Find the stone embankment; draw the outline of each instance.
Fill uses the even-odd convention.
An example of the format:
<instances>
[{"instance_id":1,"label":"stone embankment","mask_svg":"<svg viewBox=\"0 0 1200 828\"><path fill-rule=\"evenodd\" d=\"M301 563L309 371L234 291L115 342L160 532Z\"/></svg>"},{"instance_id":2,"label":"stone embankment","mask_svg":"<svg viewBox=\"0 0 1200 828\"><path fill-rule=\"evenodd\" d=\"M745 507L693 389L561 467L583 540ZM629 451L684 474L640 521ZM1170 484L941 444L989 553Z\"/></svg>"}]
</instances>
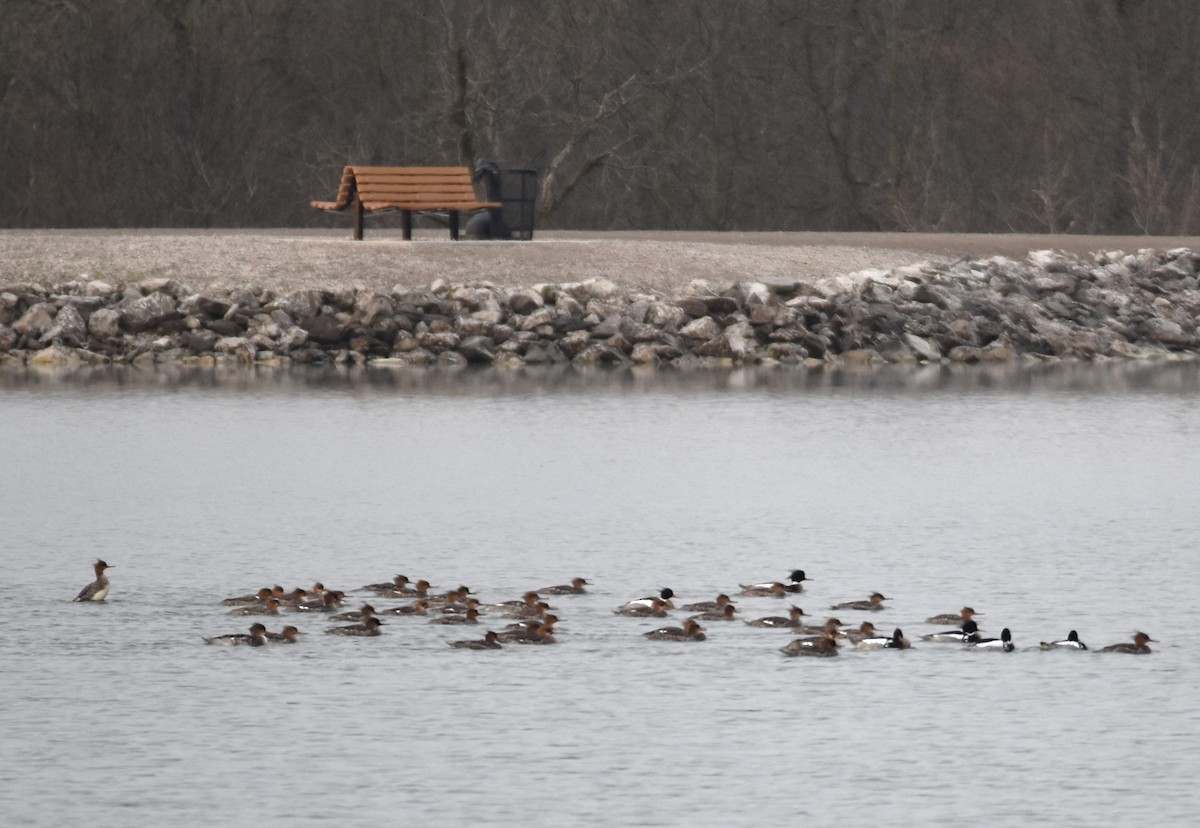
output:
<instances>
[{"instance_id":1,"label":"stone embankment","mask_svg":"<svg viewBox=\"0 0 1200 828\"><path fill-rule=\"evenodd\" d=\"M207 296L169 279L115 286L101 281L0 285L0 363L60 366L113 363L290 364L345 362L416 366L626 365L869 364L949 361L958 363L1056 359L1194 359L1200 352L1200 254L1182 250L1095 254L1087 261L1048 251L1034 252L1023 262L1000 258L917 265L810 281L739 282L729 285L697 280L681 299L631 293L606 280L505 288L486 283L456 284L437 282L422 290L396 289L387 294L345 286L279 295L249 287Z\"/></svg>"}]
</instances>

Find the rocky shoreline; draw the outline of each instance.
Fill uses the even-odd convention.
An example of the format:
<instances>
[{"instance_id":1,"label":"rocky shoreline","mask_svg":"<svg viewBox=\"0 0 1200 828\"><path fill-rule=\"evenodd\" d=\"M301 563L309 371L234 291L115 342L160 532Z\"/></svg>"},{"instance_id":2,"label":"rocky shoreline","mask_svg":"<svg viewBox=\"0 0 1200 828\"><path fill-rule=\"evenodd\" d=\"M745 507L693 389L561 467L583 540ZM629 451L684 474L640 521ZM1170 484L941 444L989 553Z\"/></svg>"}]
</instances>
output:
<instances>
[{"instance_id":1,"label":"rocky shoreline","mask_svg":"<svg viewBox=\"0 0 1200 828\"><path fill-rule=\"evenodd\" d=\"M1096 253L1087 259L1041 250L1020 261L999 257L913 265L813 280L742 281L730 285L697 279L679 299L626 290L605 279L514 288L483 282L460 284L439 280L420 290L399 286L386 293L366 288L336 287L279 293L253 286L201 293L168 278L116 285L100 280L0 285L0 365L64 367L101 364L270 365L341 363L423 367L559 365L594 366L650 365L707 366L770 364L816 366L1076 360L1194 360L1200 352L1200 254L1184 249Z\"/></svg>"}]
</instances>

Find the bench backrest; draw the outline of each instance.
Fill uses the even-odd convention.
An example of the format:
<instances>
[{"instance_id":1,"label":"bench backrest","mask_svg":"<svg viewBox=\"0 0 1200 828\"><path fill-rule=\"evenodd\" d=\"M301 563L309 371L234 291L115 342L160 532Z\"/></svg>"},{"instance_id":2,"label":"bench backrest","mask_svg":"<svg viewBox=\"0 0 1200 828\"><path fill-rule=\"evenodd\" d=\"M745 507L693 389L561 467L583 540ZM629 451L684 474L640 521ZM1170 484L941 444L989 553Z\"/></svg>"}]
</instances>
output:
<instances>
[{"instance_id":1,"label":"bench backrest","mask_svg":"<svg viewBox=\"0 0 1200 828\"><path fill-rule=\"evenodd\" d=\"M344 170L336 201L338 205L348 204L356 192L364 205L369 208L375 205L403 204L415 211L423 205L445 209L457 204L469 205L477 203L471 171L466 167L386 167L346 166Z\"/></svg>"}]
</instances>

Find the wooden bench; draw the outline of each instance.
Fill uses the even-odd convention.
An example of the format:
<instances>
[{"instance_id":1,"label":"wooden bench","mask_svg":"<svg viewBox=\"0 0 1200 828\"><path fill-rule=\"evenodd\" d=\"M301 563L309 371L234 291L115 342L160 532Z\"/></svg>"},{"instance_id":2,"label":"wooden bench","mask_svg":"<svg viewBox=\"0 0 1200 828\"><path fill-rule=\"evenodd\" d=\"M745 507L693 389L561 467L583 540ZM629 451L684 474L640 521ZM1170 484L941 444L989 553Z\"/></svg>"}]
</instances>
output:
<instances>
[{"instance_id":1,"label":"wooden bench","mask_svg":"<svg viewBox=\"0 0 1200 828\"><path fill-rule=\"evenodd\" d=\"M313 208L330 211L352 210L354 215L354 240L363 239L363 215L399 210L402 214L403 239L412 239L412 217L414 213L430 211L448 211L451 240L459 240L459 213L501 207L500 202L485 202L477 200L470 170L466 167L383 167L345 166L335 201L311 201Z\"/></svg>"}]
</instances>

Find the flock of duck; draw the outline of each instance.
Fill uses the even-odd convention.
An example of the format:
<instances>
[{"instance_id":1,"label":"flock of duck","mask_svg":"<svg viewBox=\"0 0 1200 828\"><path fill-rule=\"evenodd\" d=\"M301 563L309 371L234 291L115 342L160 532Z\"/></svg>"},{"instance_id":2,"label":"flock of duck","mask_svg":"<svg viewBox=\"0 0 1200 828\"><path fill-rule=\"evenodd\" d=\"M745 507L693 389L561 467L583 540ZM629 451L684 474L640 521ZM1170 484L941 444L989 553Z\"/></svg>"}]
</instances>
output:
<instances>
[{"instance_id":1,"label":"flock of duck","mask_svg":"<svg viewBox=\"0 0 1200 828\"><path fill-rule=\"evenodd\" d=\"M429 624L483 626L483 617L504 619L504 627L486 630L484 637L449 641L451 648L479 650L501 649L505 644L543 645L556 643L557 612L542 598L586 593L589 582L582 578L524 593L520 598L483 605L466 586L437 593L426 579L414 582L398 574L392 580L363 586L355 591L373 594L377 600L400 600L406 602L380 609L366 602L354 610L345 609L346 593L317 583L310 589L285 590L282 586L262 587L254 593L223 599L228 615L257 618L246 633L232 633L203 638L205 644L220 646L294 644L301 633L295 625L287 624L279 632L269 632L263 620L287 614L314 615L339 623L325 628L328 635L368 637L380 636L385 616L424 617ZM677 626L664 626L642 633L648 640L697 642L707 640L707 629L701 624L740 621L752 627L787 630L796 637L779 650L787 657L836 657L844 645L862 650L907 649L913 645L899 627L886 635L868 620L852 628L833 616L818 624L806 623L807 614L793 603L786 614L742 620L735 600L724 592L709 600L675 606L675 591L664 587L657 594L628 601L612 610L616 615L638 618L668 618L673 611L691 614ZM958 644L966 648L1011 652L1016 649L1010 629L1004 628L998 638L984 637L975 620L976 610L965 606L957 612L928 617L924 623L954 627L918 636L921 642ZM786 580L739 585L738 597L786 598L804 592L805 571L793 570ZM95 579L81 590L74 602L103 602L109 594L108 564L98 559L94 565ZM888 598L877 591L865 599L833 604L829 610L840 612L876 612L887 609ZM1137 631L1132 641L1107 645L1097 651L1149 655L1152 637ZM1039 643L1039 649L1089 650L1073 629L1064 639Z\"/></svg>"}]
</instances>

